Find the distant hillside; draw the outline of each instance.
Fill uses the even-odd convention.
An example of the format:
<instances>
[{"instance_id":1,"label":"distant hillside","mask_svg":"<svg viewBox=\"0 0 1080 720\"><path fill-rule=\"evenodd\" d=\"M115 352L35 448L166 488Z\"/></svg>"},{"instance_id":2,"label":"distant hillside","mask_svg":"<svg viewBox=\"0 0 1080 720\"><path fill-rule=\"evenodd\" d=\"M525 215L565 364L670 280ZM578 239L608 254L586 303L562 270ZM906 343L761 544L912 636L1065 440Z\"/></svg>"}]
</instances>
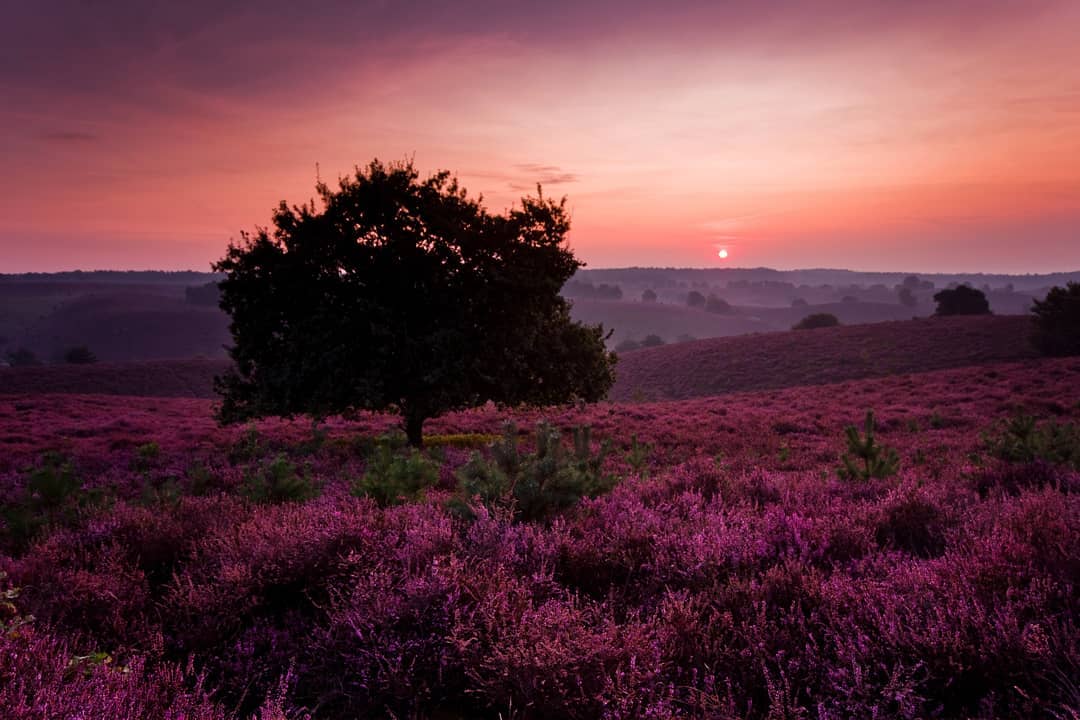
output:
<instances>
[{"instance_id":1,"label":"distant hillside","mask_svg":"<svg viewBox=\"0 0 1080 720\"><path fill-rule=\"evenodd\" d=\"M85 365L57 365L16 368L0 368L0 395L41 394L90 394L164 397L213 398L213 378L228 368L228 361L203 358L191 358L183 360L164 360L129 363L100 363Z\"/></svg>"},{"instance_id":2,"label":"distant hillside","mask_svg":"<svg viewBox=\"0 0 1080 720\"><path fill-rule=\"evenodd\" d=\"M1036 355L1028 340L1030 320L1027 316L945 317L710 339L620 354L616 383L610 398L619 401L681 399L744 391L818 384L1032 358Z\"/></svg>"}]
</instances>

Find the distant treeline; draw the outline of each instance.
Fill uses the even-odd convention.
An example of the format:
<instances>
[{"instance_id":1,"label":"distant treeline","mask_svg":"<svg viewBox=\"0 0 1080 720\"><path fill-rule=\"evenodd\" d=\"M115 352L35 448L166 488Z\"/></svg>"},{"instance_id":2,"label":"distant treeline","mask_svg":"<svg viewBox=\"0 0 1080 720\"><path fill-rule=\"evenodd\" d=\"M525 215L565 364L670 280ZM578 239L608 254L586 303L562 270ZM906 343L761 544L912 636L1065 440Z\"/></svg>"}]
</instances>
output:
<instances>
[{"instance_id":1,"label":"distant treeline","mask_svg":"<svg viewBox=\"0 0 1080 720\"><path fill-rule=\"evenodd\" d=\"M194 285L220 281L221 275L192 271L157 271L153 270L137 271L125 271L103 270L85 271L77 270L63 272L45 273L0 274L0 282L54 282L59 281L128 284L153 284L151 283Z\"/></svg>"}]
</instances>

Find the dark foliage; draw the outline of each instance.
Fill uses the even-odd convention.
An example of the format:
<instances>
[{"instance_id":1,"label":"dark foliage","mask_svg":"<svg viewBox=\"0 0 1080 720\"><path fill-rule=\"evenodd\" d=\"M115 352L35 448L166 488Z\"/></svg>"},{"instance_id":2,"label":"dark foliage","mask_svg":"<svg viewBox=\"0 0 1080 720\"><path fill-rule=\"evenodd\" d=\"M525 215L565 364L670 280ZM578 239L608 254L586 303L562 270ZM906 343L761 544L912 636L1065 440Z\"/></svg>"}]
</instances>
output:
<instances>
[{"instance_id":1,"label":"dark foliage","mask_svg":"<svg viewBox=\"0 0 1080 720\"><path fill-rule=\"evenodd\" d=\"M41 362L37 355L27 348L21 347L7 353L7 361L13 367L28 367L41 365Z\"/></svg>"},{"instance_id":2,"label":"dark foliage","mask_svg":"<svg viewBox=\"0 0 1080 720\"><path fill-rule=\"evenodd\" d=\"M732 312L732 307L726 300L710 294L706 300L705 309L708 312L720 314L726 314Z\"/></svg>"},{"instance_id":3,"label":"dark foliage","mask_svg":"<svg viewBox=\"0 0 1080 720\"><path fill-rule=\"evenodd\" d=\"M657 302L657 296L656 292L651 289L645 289L642 294L642 301L648 303Z\"/></svg>"},{"instance_id":4,"label":"dark foliage","mask_svg":"<svg viewBox=\"0 0 1080 720\"><path fill-rule=\"evenodd\" d=\"M263 228L233 245L215 267L227 275L221 284L223 309L231 315L233 371L218 380L217 388L224 398L220 418L228 422L257 416L308 413L318 416L359 409L400 411L410 443L420 445L424 419L490 401L511 404L553 404L577 398L595 402L604 396L613 381L614 354L605 351L603 328L573 322L559 290L581 264L564 244L569 222L564 203L535 196L503 215L490 214L445 171L422 180L411 163L387 165L374 161L332 189L324 184L316 186L322 205L278 206L272 231Z\"/></svg>"},{"instance_id":5,"label":"dark foliage","mask_svg":"<svg viewBox=\"0 0 1080 720\"><path fill-rule=\"evenodd\" d=\"M960 285L955 288L941 290L933 296L937 306L935 314L940 316L957 315L981 315L990 314L990 307L984 292L966 285Z\"/></svg>"},{"instance_id":6,"label":"dark foliage","mask_svg":"<svg viewBox=\"0 0 1080 720\"><path fill-rule=\"evenodd\" d=\"M97 362L97 357L87 346L77 346L68 349L63 356L64 362L70 364L91 364Z\"/></svg>"},{"instance_id":7,"label":"dark foliage","mask_svg":"<svg viewBox=\"0 0 1080 720\"><path fill-rule=\"evenodd\" d=\"M1070 282L1064 288L1059 286L1051 289L1043 300L1035 300L1032 310L1034 317L1033 342L1043 354L1057 356L1080 355L1080 283Z\"/></svg>"},{"instance_id":8,"label":"dark foliage","mask_svg":"<svg viewBox=\"0 0 1080 720\"><path fill-rule=\"evenodd\" d=\"M626 339L616 345L615 350L618 353L628 352L639 349L642 347L641 343L632 339Z\"/></svg>"},{"instance_id":9,"label":"dark foliage","mask_svg":"<svg viewBox=\"0 0 1080 720\"><path fill-rule=\"evenodd\" d=\"M896 474L899 468L899 456L895 450L878 444L875 437L875 421L872 411L867 411L864 424L864 436L860 436L858 430L853 424L845 427L845 435L848 453L842 456L841 478L867 480L873 478L885 478Z\"/></svg>"},{"instance_id":10,"label":"dark foliage","mask_svg":"<svg viewBox=\"0 0 1080 720\"><path fill-rule=\"evenodd\" d=\"M620 286L601 283L595 285L589 281L571 280L562 289L561 295L569 298L621 300L624 295Z\"/></svg>"},{"instance_id":11,"label":"dark foliage","mask_svg":"<svg viewBox=\"0 0 1080 720\"><path fill-rule=\"evenodd\" d=\"M839 319L834 315L829 313L815 313L805 317L792 327L793 330L802 330L831 327L840 325Z\"/></svg>"},{"instance_id":12,"label":"dark foliage","mask_svg":"<svg viewBox=\"0 0 1080 720\"><path fill-rule=\"evenodd\" d=\"M641 346L646 348L651 347L658 347L666 344L663 338L655 334L649 334L641 341Z\"/></svg>"},{"instance_id":13,"label":"dark foliage","mask_svg":"<svg viewBox=\"0 0 1080 720\"><path fill-rule=\"evenodd\" d=\"M697 290L688 292L686 300L686 304L691 307L704 308L707 301L705 296Z\"/></svg>"}]
</instances>

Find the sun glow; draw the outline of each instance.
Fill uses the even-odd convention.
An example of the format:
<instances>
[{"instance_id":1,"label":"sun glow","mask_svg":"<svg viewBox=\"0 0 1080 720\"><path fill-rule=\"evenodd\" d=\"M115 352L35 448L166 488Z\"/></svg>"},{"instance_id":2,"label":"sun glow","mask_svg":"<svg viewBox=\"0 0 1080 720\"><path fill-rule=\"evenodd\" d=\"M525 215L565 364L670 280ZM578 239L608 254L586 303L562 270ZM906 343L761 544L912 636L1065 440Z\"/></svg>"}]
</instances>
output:
<instances>
[{"instance_id":1,"label":"sun glow","mask_svg":"<svg viewBox=\"0 0 1080 720\"><path fill-rule=\"evenodd\" d=\"M718 252L718 257L722 259L726 259L728 256L728 251L725 249L720 249Z\"/></svg>"}]
</instances>

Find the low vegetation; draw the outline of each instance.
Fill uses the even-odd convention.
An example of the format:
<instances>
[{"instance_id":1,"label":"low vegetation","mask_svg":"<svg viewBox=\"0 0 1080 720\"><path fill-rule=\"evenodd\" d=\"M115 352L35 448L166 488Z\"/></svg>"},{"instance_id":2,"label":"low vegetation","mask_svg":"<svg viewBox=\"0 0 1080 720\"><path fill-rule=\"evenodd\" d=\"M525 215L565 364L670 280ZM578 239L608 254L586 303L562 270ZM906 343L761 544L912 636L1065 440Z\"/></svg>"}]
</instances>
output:
<instances>
[{"instance_id":1,"label":"low vegetation","mask_svg":"<svg viewBox=\"0 0 1080 720\"><path fill-rule=\"evenodd\" d=\"M0 459L5 506L19 505L44 519L17 543L5 516L0 558L0 707L24 716L184 717L199 720L314 717L515 718L1070 717L1078 711L1075 694L1080 541L1080 486L1074 451L1080 411L1080 361L1064 358L668 403L562 407L545 413L481 408L433 420L427 450L407 448L391 417L364 414L324 422L264 420L248 427L217 428L207 401L63 396L22 397L0 407L7 452ZM176 495L144 500L143 487L175 483ZM855 408L875 407L859 429L844 430ZM846 453L853 471L837 479L836 462Z\"/></svg>"},{"instance_id":2,"label":"low vegetation","mask_svg":"<svg viewBox=\"0 0 1080 720\"><path fill-rule=\"evenodd\" d=\"M830 327L835 327L840 325L840 321L835 315L828 313L814 313L805 317L792 327L793 330L806 330Z\"/></svg>"}]
</instances>

